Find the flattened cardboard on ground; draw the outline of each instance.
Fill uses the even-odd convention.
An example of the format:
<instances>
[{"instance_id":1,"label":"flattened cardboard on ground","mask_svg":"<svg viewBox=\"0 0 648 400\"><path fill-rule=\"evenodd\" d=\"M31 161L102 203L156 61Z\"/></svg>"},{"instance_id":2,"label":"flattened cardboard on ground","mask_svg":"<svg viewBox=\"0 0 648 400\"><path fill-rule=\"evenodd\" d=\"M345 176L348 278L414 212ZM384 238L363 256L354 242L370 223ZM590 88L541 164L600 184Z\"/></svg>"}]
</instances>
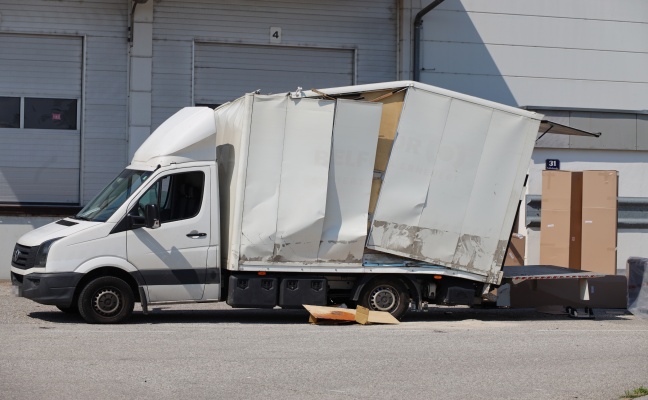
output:
<instances>
[{"instance_id":1,"label":"flattened cardboard on ground","mask_svg":"<svg viewBox=\"0 0 648 400\"><path fill-rule=\"evenodd\" d=\"M553 265L580 270L581 257L582 177L582 172L562 171L543 171L542 178L542 194L540 260L540 264L547 265Z\"/></svg>"},{"instance_id":2,"label":"flattened cardboard on ground","mask_svg":"<svg viewBox=\"0 0 648 400\"><path fill-rule=\"evenodd\" d=\"M357 306L356 311L356 316L355 321L363 325L368 324L399 324L400 322L393 316L389 312L373 311L361 306Z\"/></svg>"},{"instance_id":3,"label":"flattened cardboard on ground","mask_svg":"<svg viewBox=\"0 0 648 400\"><path fill-rule=\"evenodd\" d=\"M355 322L355 317L356 311L352 309L341 308L337 307L332 307L308 305L303 305L304 308L309 311L310 315L309 322L314 324L329 323L332 321L339 323L350 322Z\"/></svg>"},{"instance_id":4,"label":"flattened cardboard on ground","mask_svg":"<svg viewBox=\"0 0 648 400\"><path fill-rule=\"evenodd\" d=\"M582 250L581 261L582 269L613 275L617 273L617 267L616 263L617 257L617 221L618 171L583 171L582 225Z\"/></svg>"},{"instance_id":5,"label":"flattened cardboard on ground","mask_svg":"<svg viewBox=\"0 0 648 400\"><path fill-rule=\"evenodd\" d=\"M371 311L363 307L358 306L357 310L334 307L307 305L302 305L310 312L309 322L313 324L341 323L352 322L357 322L361 324L399 324L400 322L390 314L386 312L375 311Z\"/></svg>"},{"instance_id":6,"label":"flattened cardboard on ground","mask_svg":"<svg viewBox=\"0 0 648 400\"><path fill-rule=\"evenodd\" d=\"M514 233L511 238L511 239L504 263L505 266L521 266L525 264L525 249L526 237L520 234Z\"/></svg>"},{"instance_id":7,"label":"flattened cardboard on ground","mask_svg":"<svg viewBox=\"0 0 648 400\"><path fill-rule=\"evenodd\" d=\"M608 275L604 277L588 279L589 300L581 300L579 279L530 280L514 285L510 285L510 308L528 308L550 306L603 308L604 309L625 309L627 305L627 280L625 276L615 275Z\"/></svg>"}]
</instances>

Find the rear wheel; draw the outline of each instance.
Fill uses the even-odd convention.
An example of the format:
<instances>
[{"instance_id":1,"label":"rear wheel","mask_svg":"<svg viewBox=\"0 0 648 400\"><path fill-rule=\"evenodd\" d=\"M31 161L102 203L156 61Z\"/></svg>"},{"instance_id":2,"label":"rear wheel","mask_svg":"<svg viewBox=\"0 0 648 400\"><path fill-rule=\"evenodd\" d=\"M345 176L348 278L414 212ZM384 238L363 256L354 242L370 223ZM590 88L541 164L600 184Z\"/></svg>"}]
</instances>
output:
<instances>
[{"instance_id":1,"label":"rear wheel","mask_svg":"<svg viewBox=\"0 0 648 400\"><path fill-rule=\"evenodd\" d=\"M398 279L392 278L379 278L371 281L365 285L359 298L358 304L373 311L381 311L388 312L398 319L401 319L405 314L409 306L410 297L406 287Z\"/></svg>"},{"instance_id":2,"label":"rear wheel","mask_svg":"<svg viewBox=\"0 0 648 400\"><path fill-rule=\"evenodd\" d=\"M122 322L129 318L132 313L134 305L134 296L132 290L128 284L120 278L109 276L103 276L95 279L89 282L83 289L80 294L78 304L78 308L81 315L88 323L101 323L105 324Z\"/></svg>"}]
</instances>

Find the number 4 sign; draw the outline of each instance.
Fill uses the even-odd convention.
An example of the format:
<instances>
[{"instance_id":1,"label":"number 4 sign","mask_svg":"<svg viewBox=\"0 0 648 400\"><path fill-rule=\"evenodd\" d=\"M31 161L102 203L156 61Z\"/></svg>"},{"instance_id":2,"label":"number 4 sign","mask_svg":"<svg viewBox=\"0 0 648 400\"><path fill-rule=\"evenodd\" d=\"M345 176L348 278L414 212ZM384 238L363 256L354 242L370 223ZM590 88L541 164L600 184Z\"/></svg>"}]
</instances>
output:
<instances>
[{"instance_id":1,"label":"number 4 sign","mask_svg":"<svg viewBox=\"0 0 648 400\"><path fill-rule=\"evenodd\" d=\"M270 30L270 42L273 43L281 43L282 33L282 31L280 27L271 27Z\"/></svg>"}]
</instances>

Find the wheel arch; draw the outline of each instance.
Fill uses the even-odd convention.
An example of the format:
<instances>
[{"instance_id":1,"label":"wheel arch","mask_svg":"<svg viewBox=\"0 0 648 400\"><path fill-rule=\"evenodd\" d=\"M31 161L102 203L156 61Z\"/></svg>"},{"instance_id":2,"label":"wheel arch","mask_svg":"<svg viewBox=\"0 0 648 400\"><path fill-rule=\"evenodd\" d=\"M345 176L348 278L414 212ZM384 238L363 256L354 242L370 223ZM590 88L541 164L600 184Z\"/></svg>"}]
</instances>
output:
<instances>
[{"instance_id":1,"label":"wheel arch","mask_svg":"<svg viewBox=\"0 0 648 400\"><path fill-rule=\"evenodd\" d=\"M370 282L376 279L395 279L401 282L407 289L414 303L419 304L421 300L421 294L420 285L418 285L414 279L414 276L409 276L406 274L369 274L363 276L357 280L353 289L351 299L357 302L365 286Z\"/></svg>"},{"instance_id":2,"label":"wheel arch","mask_svg":"<svg viewBox=\"0 0 648 400\"><path fill-rule=\"evenodd\" d=\"M87 284L98 277L107 276L111 276L119 278L125 281L131 289L136 303L141 301L139 289L139 285L145 285L138 270L132 271L127 271L119 267L112 265L106 265L97 267L84 273L84 275L77 285L75 291L73 301L77 301L80 293Z\"/></svg>"}]
</instances>

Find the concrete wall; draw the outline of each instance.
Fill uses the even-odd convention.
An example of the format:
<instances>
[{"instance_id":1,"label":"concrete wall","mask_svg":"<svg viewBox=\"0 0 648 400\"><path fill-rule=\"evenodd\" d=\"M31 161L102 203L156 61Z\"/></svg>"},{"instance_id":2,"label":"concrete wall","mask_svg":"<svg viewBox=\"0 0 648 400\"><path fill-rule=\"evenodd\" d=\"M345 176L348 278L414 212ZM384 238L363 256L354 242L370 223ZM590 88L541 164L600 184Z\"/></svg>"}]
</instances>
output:
<instances>
[{"instance_id":1,"label":"concrete wall","mask_svg":"<svg viewBox=\"0 0 648 400\"><path fill-rule=\"evenodd\" d=\"M55 221L60 219L60 217L46 217L0 216L0 280L5 279L10 279L11 256L13 252L16 241L24 234L34 229Z\"/></svg>"},{"instance_id":2,"label":"concrete wall","mask_svg":"<svg viewBox=\"0 0 648 400\"><path fill-rule=\"evenodd\" d=\"M640 0L613 2L601 0L540 0L531 2L515 0L447 0L423 18L421 77L423 82L516 106L528 105L632 110L645 108L648 103L648 47L646 47L648 2ZM403 20L403 28L412 23ZM422 7L431 1L422 1Z\"/></svg>"}]
</instances>

